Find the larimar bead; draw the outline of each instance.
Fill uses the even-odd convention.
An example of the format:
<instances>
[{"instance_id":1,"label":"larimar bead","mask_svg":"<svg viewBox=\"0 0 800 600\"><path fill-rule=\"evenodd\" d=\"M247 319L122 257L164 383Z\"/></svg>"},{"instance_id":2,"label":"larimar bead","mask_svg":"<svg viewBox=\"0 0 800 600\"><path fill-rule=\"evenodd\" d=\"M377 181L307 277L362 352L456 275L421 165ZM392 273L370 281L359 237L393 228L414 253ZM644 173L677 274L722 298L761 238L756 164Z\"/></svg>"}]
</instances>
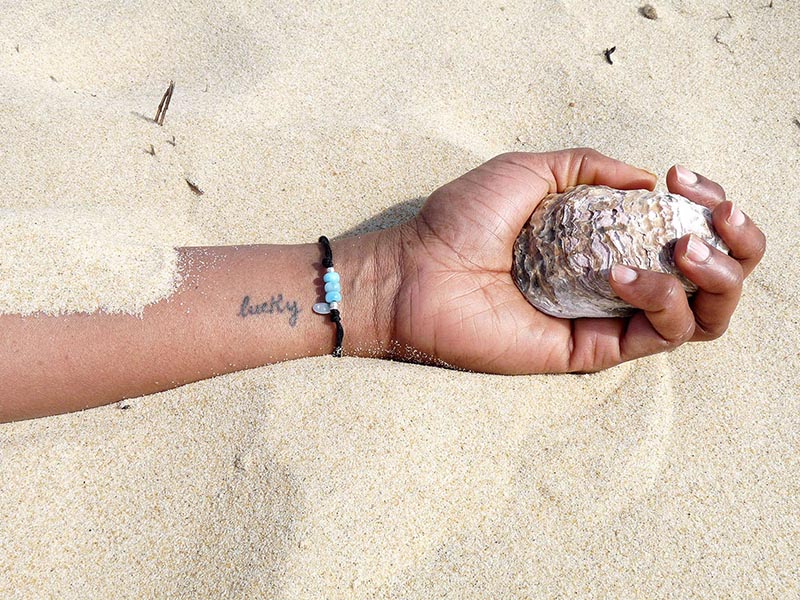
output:
<instances>
[{"instance_id":1,"label":"larimar bead","mask_svg":"<svg viewBox=\"0 0 800 600\"><path fill-rule=\"evenodd\" d=\"M333 281L326 283L324 287L325 292L330 292L334 291L338 292L342 289L341 288L340 282L336 281Z\"/></svg>"},{"instance_id":2,"label":"larimar bead","mask_svg":"<svg viewBox=\"0 0 800 600\"><path fill-rule=\"evenodd\" d=\"M340 302L342 299L341 293L337 291L331 291L326 293L325 298L326 302L330 303L335 302Z\"/></svg>"},{"instance_id":3,"label":"larimar bead","mask_svg":"<svg viewBox=\"0 0 800 600\"><path fill-rule=\"evenodd\" d=\"M330 271L332 272L328 272L323 275L323 281L327 283L330 282L339 282L340 278L339 274L334 271Z\"/></svg>"},{"instance_id":4,"label":"larimar bead","mask_svg":"<svg viewBox=\"0 0 800 600\"><path fill-rule=\"evenodd\" d=\"M330 314L332 308L335 308L326 302L318 302L320 303L315 303L312 307L313 312L321 315L325 315Z\"/></svg>"}]
</instances>

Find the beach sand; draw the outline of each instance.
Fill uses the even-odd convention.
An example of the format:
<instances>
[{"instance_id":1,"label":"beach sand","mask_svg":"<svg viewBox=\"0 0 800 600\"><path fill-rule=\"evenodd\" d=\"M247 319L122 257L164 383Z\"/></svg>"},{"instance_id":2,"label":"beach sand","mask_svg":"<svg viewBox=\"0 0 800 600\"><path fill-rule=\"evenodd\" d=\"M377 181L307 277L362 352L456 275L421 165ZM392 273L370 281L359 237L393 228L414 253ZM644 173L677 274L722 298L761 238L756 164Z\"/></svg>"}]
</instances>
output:
<instances>
[{"instance_id":1,"label":"beach sand","mask_svg":"<svg viewBox=\"0 0 800 600\"><path fill-rule=\"evenodd\" d=\"M677 0L655 3L658 20L643 17L636 2L471 2L434 10L427 2L240 3L228 8L215 2L59 3L37 1L6 7L0 30L0 312L138 310L175 289L175 246L252 243L298 243L396 225L413 214L432 190L499 152L589 146L662 175L677 162L712 177L765 231L770 246L763 262L747 281L741 303L724 338L589 375L500 377L377 360L320 357L239 372L130 401L127 411L112 407L0 426L0 597L7 598L280 598L797 597L800 592L800 130L800 6L797 2ZM151 121L170 79L177 84L162 128ZM613 45L612 66L603 55Z\"/></svg>"}]
</instances>

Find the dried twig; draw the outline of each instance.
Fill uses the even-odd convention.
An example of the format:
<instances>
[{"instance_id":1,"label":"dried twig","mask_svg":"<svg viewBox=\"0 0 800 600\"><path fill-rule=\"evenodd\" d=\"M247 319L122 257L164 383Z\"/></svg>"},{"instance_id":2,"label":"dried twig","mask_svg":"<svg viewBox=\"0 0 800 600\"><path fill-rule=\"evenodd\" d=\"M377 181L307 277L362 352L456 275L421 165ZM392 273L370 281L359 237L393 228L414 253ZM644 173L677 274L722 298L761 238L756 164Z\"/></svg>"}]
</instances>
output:
<instances>
[{"instance_id":1,"label":"dried twig","mask_svg":"<svg viewBox=\"0 0 800 600\"><path fill-rule=\"evenodd\" d=\"M186 177L185 180L192 192L199 196L204 194L204 191L195 183Z\"/></svg>"},{"instance_id":2,"label":"dried twig","mask_svg":"<svg viewBox=\"0 0 800 600\"><path fill-rule=\"evenodd\" d=\"M604 55L606 60L609 64L613 65L613 62L611 58L612 53L614 53L616 49L616 46L612 46L614 47L609 48L604 51Z\"/></svg>"},{"instance_id":3,"label":"dried twig","mask_svg":"<svg viewBox=\"0 0 800 600\"><path fill-rule=\"evenodd\" d=\"M723 39L719 36L721 35L721 31L719 31L713 38L714 42L723 46L733 55L733 51L729 44L722 40Z\"/></svg>"},{"instance_id":4,"label":"dried twig","mask_svg":"<svg viewBox=\"0 0 800 600\"><path fill-rule=\"evenodd\" d=\"M174 89L174 81L170 80L169 85L160 102L154 120L159 126L163 126L165 115L169 105Z\"/></svg>"}]
</instances>

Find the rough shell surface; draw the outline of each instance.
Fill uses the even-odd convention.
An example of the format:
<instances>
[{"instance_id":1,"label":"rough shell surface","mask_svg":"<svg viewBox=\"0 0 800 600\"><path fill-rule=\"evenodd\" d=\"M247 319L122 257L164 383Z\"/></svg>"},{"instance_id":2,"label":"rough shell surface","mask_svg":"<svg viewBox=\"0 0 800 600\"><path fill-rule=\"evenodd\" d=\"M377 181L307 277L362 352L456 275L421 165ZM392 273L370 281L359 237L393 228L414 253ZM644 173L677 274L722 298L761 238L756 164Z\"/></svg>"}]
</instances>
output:
<instances>
[{"instance_id":1,"label":"rough shell surface","mask_svg":"<svg viewBox=\"0 0 800 600\"><path fill-rule=\"evenodd\" d=\"M631 315L636 310L615 295L607 281L613 264L623 264L677 275L689 293L695 292L697 287L679 273L672 258L675 241L690 232L726 253L728 249L712 229L710 210L676 194L643 190L618 190L603 186L580 185L565 192L547 196L536 209L515 243L512 275L518 287L534 307L550 315L563 318L594 317L618 317Z\"/></svg>"}]
</instances>

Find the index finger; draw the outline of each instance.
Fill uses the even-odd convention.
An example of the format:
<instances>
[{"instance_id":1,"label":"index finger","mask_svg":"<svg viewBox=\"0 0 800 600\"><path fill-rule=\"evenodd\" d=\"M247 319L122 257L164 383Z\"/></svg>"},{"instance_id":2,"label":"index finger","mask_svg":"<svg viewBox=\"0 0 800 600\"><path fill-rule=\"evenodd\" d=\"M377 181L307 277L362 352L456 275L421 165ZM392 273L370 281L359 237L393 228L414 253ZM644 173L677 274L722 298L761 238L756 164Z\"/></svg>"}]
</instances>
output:
<instances>
[{"instance_id":1,"label":"index finger","mask_svg":"<svg viewBox=\"0 0 800 600\"><path fill-rule=\"evenodd\" d=\"M549 193L555 193L580 184L603 185L620 189L654 189L658 176L645 170L607 156L591 148L573 148L552 152L535 154L531 153L512 153L504 155L507 159L545 179L549 185Z\"/></svg>"},{"instance_id":2,"label":"index finger","mask_svg":"<svg viewBox=\"0 0 800 600\"><path fill-rule=\"evenodd\" d=\"M666 178L667 187L671 192L680 194L692 201L712 210L727 198L723 187L712 180L681 165L675 165L668 170Z\"/></svg>"}]
</instances>

